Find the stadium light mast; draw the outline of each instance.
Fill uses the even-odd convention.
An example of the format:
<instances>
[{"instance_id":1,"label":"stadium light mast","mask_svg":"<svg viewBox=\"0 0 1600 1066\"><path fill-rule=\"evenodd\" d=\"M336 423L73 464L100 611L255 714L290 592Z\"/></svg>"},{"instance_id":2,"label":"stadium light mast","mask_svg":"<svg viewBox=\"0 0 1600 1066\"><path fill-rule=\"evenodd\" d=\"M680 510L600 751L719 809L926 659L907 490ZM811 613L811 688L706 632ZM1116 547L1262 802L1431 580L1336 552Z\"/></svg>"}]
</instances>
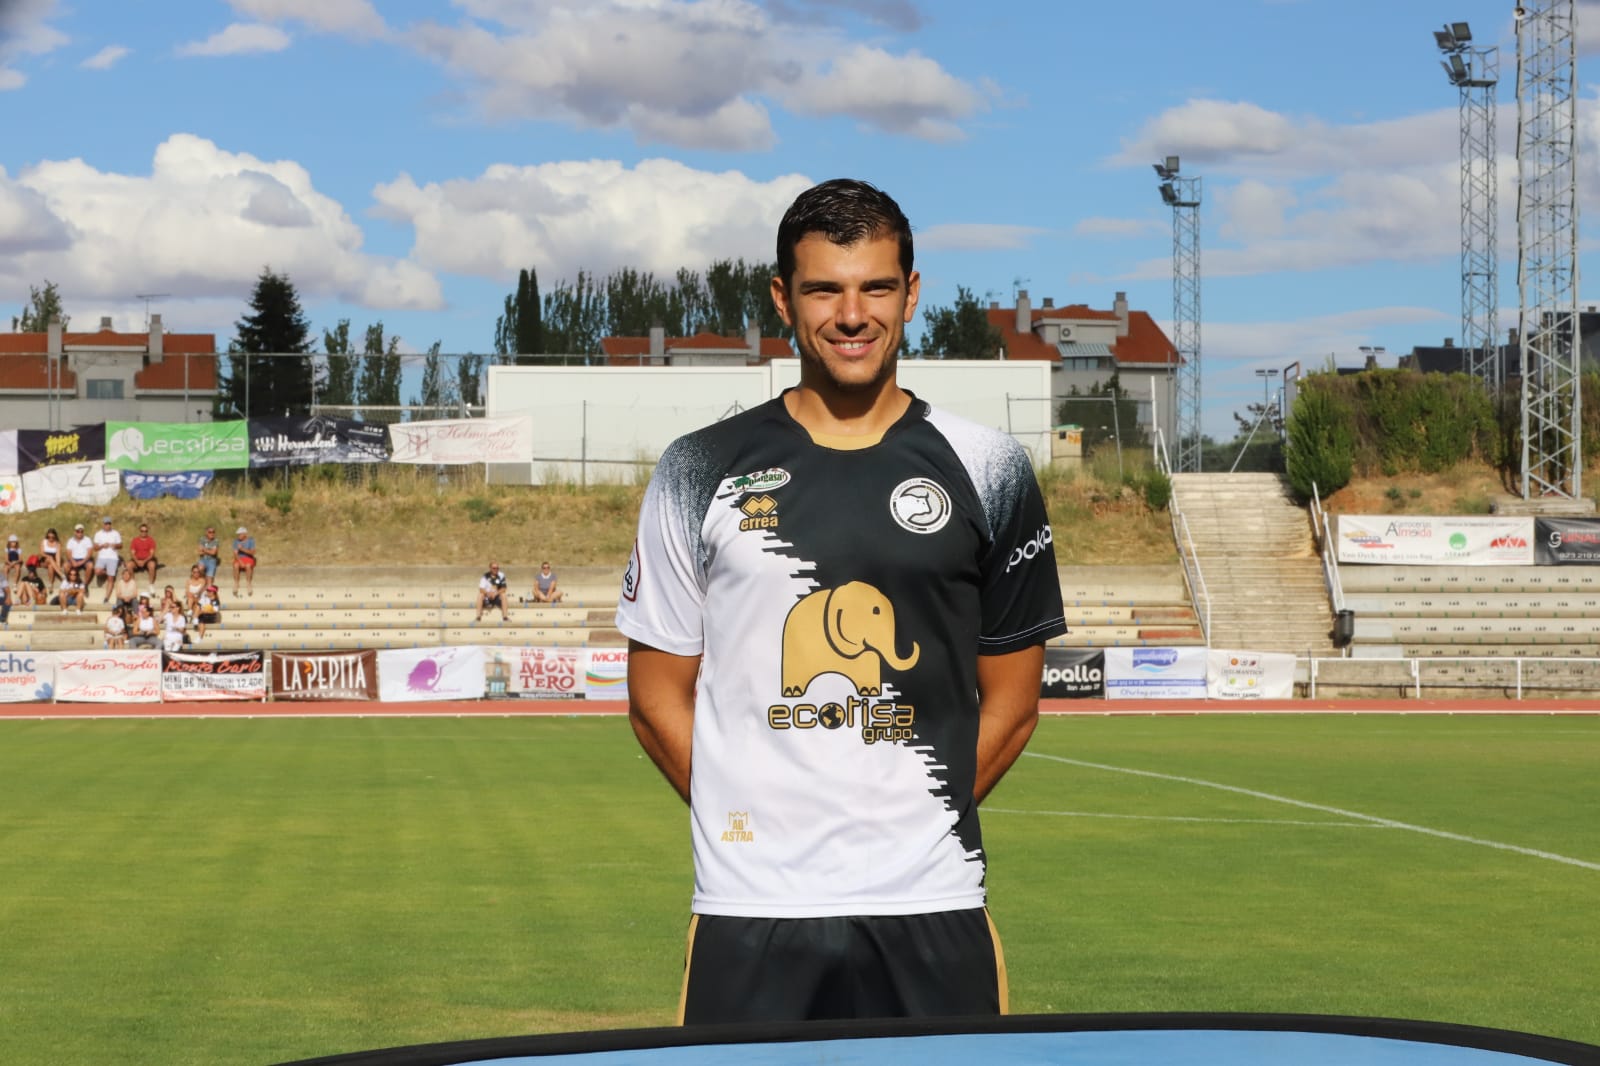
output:
<instances>
[{"instance_id":1,"label":"stadium light mast","mask_svg":"<svg viewBox=\"0 0 1600 1066\"><path fill-rule=\"evenodd\" d=\"M1173 210L1173 341L1178 357L1175 397L1176 432L1174 472L1199 472L1201 468L1201 356L1200 245L1199 212L1201 201L1201 178L1180 176L1180 157L1173 155L1155 164L1161 198Z\"/></svg>"},{"instance_id":2,"label":"stadium light mast","mask_svg":"<svg viewBox=\"0 0 1600 1066\"><path fill-rule=\"evenodd\" d=\"M1461 333L1467 372L1482 379L1493 395L1502 385L1503 364L1499 357L1497 203L1496 94L1499 76L1499 47L1475 47L1467 22L1454 22L1433 33L1448 81L1459 90L1461 286Z\"/></svg>"},{"instance_id":3,"label":"stadium light mast","mask_svg":"<svg viewBox=\"0 0 1600 1066\"><path fill-rule=\"evenodd\" d=\"M1519 337L1521 362L1522 497L1582 498L1582 478L1578 242L1576 103L1576 0L1526 0L1515 8L1517 51L1517 108Z\"/></svg>"}]
</instances>

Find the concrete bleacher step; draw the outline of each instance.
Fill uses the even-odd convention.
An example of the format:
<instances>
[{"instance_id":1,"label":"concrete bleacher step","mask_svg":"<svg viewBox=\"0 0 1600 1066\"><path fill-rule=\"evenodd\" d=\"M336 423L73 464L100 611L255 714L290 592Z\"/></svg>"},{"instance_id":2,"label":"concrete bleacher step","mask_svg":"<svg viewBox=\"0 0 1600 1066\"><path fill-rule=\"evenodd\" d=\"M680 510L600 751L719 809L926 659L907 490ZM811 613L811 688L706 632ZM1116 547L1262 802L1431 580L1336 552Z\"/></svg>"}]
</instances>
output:
<instances>
[{"instance_id":1,"label":"concrete bleacher step","mask_svg":"<svg viewBox=\"0 0 1600 1066\"><path fill-rule=\"evenodd\" d=\"M1426 644L1547 644L1600 642L1600 618L1437 617L1415 618L1396 617L1380 618L1356 616L1354 637L1360 642Z\"/></svg>"},{"instance_id":2,"label":"concrete bleacher step","mask_svg":"<svg viewBox=\"0 0 1600 1066\"><path fill-rule=\"evenodd\" d=\"M1347 564L1340 567L1341 585L1347 595L1369 593L1388 595L1403 593L1430 593L1448 592L1452 594L1484 592L1500 593L1562 591L1591 591L1600 593L1600 567L1566 566L1450 566L1360 565Z\"/></svg>"},{"instance_id":3,"label":"concrete bleacher step","mask_svg":"<svg viewBox=\"0 0 1600 1066\"><path fill-rule=\"evenodd\" d=\"M1346 595L1346 607L1361 617L1521 617L1525 618L1600 615L1600 592L1563 591L1559 592L1528 592L1461 594L1433 594L1399 593L1387 596L1367 593Z\"/></svg>"}]
</instances>

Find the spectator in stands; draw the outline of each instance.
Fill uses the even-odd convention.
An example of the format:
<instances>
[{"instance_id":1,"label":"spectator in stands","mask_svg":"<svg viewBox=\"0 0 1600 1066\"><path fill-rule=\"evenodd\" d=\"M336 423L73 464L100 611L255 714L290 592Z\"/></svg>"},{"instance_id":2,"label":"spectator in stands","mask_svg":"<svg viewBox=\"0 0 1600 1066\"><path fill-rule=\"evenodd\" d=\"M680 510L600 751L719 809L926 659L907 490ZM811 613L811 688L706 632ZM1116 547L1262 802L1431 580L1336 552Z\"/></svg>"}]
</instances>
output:
<instances>
[{"instance_id":1,"label":"spectator in stands","mask_svg":"<svg viewBox=\"0 0 1600 1066\"><path fill-rule=\"evenodd\" d=\"M0 570L0 626L7 626L12 603L12 584L6 570Z\"/></svg>"},{"instance_id":2,"label":"spectator in stands","mask_svg":"<svg viewBox=\"0 0 1600 1066\"><path fill-rule=\"evenodd\" d=\"M202 591L197 601L196 619L199 639L204 639L207 625L222 625L222 620L219 590L215 584L207 584Z\"/></svg>"},{"instance_id":3,"label":"spectator in stands","mask_svg":"<svg viewBox=\"0 0 1600 1066\"><path fill-rule=\"evenodd\" d=\"M59 588L58 598L63 614L70 610L81 615L86 599L86 591L84 583L78 575L83 572L82 568L70 568Z\"/></svg>"},{"instance_id":4,"label":"spectator in stands","mask_svg":"<svg viewBox=\"0 0 1600 1066\"><path fill-rule=\"evenodd\" d=\"M154 649L160 647L160 636L156 616L152 613L147 597L142 597L130 627L131 633L128 639L128 646L134 648Z\"/></svg>"},{"instance_id":5,"label":"spectator in stands","mask_svg":"<svg viewBox=\"0 0 1600 1066\"><path fill-rule=\"evenodd\" d=\"M137 605L138 594L138 586L135 572L131 564L124 564L113 587L106 592L108 600L114 594L117 607L123 611L126 618Z\"/></svg>"},{"instance_id":6,"label":"spectator in stands","mask_svg":"<svg viewBox=\"0 0 1600 1066\"><path fill-rule=\"evenodd\" d=\"M198 602L208 583L205 578L202 567L197 563L191 570L184 593L184 604L185 610L191 617L196 613Z\"/></svg>"},{"instance_id":7,"label":"spectator in stands","mask_svg":"<svg viewBox=\"0 0 1600 1066\"><path fill-rule=\"evenodd\" d=\"M104 629L105 641L104 645L107 650L116 650L123 649L127 642L127 628L123 611L119 606L109 613Z\"/></svg>"},{"instance_id":8,"label":"spectator in stands","mask_svg":"<svg viewBox=\"0 0 1600 1066\"><path fill-rule=\"evenodd\" d=\"M181 652L186 636L186 620L181 608L174 600L163 615L161 644L164 651L171 652Z\"/></svg>"},{"instance_id":9,"label":"spectator in stands","mask_svg":"<svg viewBox=\"0 0 1600 1066\"><path fill-rule=\"evenodd\" d=\"M564 597L564 593L559 589L556 575L548 561L544 561L536 577L532 595L533 603L559 603Z\"/></svg>"},{"instance_id":10,"label":"spectator in stands","mask_svg":"<svg viewBox=\"0 0 1600 1066\"><path fill-rule=\"evenodd\" d=\"M41 563L40 556L29 556L25 563L24 573L17 587L17 602L42 606L46 604L48 599L44 580L39 574L37 568Z\"/></svg>"},{"instance_id":11,"label":"spectator in stands","mask_svg":"<svg viewBox=\"0 0 1600 1066\"><path fill-rule=\"evenodd\" d=\"M477 612L475 621L481 621L486 607L495 606L501 610L503 621L509 619L507 604L507 578L500 570L497 563L492 561L479 582L476 607Z\"/></svg>"},{"instance_id":12,"label":"spectator in stands","mask_svg":"<svg viewBox=\"0 0 1600 1066\"><path fill-rule=\"evenodd\" d=\"M123 537L114 527L112 518L106 515L102 520L102 527L92 536L95 550L94 580L97 587L109 588L114 582L122 563Z\"/></svg>"},{"instance_id":13,"label":"spectator in stands","mask_svg":"<svg viewBox=\"0 0 1600 1066\"><path fill-rule=\"evenodd\" d=\"M220 545L214 528L208 527L199 542L197 556L200 564L204 570L208 581L214 580L219 566L220 556Z\"/></svg>"},{"instance_id":14,"label":"spectator in stands","mask_svg":"<svg viewBox=\"0 0 1600 1066\"><path fill-rule=\"evenodd\" d=\"M249 595L253 596L253 575L257 564L255 540L242 525L237 529L232 548L234 559L233 565L234 573L234 595L238 596L241 573L245 577Z\"/></svg>"},{"instance_id":15,"label":"spectator in stands","mask_svg":"<svg viewBox=\"0 0 1600 1066\"><path fill-rule=\"evenodd\" d=\"M155 539L150 535L148 524L140 523L138 535L130 542L130 556L134 573L145 572L149 587L153 588L160 565L157 555L157 545Z\"/></svg>"},{"instance_id":16,"label":"spectator in stands","mask_svg":"<svg viewBox=\"0 0 1600 1066\"><path fill-rule=\"evenodd\" d=\"M45 568L45 576L48 587L53 587L65 574L65 565L62 553L62 545L57 530L52 527L47 530L42 540L39 554L40 562Z\"/></svg>"},{"instance_id":17,"label":"spectator in stands","mask_svg":"<svg viewBox=\"0 0 1600 1066\"><path fill-rule=\"evenodd\" d=\"M21 552L19 539L16 534L8 535L4 560L4 574L11 583L19 582L22 575L24 557Z\"/></svg>"},{"instance_id":18,"label":"spectator in stands","mask_svg":"<svg viewBox=\"0 0 1600 1066\"><path fill-rule=\"evenodd\" d=\"M87 585L94 547L93 541L84 533L84 526L80 523L75 526L74 534L65 542L64 549L65 559L63 560L68 577L74 577L80 585Z\"/></svg>"},{"instance_id":19,"label":"spectator in stands","mask_svg":"<svg viewBox=\"0 0 1600 1066\"><path fill-rule=\"evenodd\" d=\"M164 618L170 608L182 611L182 606L179 601L173 586L167 584L164 588L160 602L155 611L158 618Z\"/></svg>"}]
</instances>

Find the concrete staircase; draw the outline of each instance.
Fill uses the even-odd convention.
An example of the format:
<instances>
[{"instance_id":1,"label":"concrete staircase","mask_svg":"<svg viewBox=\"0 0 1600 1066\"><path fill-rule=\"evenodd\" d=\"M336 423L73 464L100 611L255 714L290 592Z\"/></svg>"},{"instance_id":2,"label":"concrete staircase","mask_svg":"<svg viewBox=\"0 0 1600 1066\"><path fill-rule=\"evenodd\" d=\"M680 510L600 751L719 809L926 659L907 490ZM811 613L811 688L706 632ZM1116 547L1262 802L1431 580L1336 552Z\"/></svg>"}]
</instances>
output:
<instances>
[{"instance_id":1,"label":"concrete staircase","mask_svg":"<svg viewBox=\"0 0 1600 1066\"><path fill-rule=\"evenodd\" d=\"M1173 476L1174 498L1187 523L1211 603L1210 646L1225 649L1290 652L1299 655L1336 655L1330 636L1333 625L1331 608L1306 509L1295 503L1280 476L1273 474L1188 473Z\"/></svg>"}]
</instances>

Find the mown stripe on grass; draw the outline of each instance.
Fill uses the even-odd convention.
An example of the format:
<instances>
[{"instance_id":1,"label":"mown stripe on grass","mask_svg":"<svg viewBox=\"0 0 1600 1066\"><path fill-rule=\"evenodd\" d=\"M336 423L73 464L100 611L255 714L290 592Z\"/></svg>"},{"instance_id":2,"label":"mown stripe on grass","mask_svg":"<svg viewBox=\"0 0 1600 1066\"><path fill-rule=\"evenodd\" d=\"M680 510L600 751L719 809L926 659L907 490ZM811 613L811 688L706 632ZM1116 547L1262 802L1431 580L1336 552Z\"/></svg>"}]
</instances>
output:
<instances>
[{"instance_id":1,"label":"mown stripe on grass","mask_svg":"<svg viewBox=\"0 0 1600 1066\"><path fill-rule=\"evenodd\" d=\"M1297 827L1378 829L1391 828L1366 821L1350 821L1236 818L1170 815L1141 815L1117 813L1077 811L1029 810L984 806L984 814L1002 814L1143 821L1239 825L1277 825Z\"/></svg>"}]
</instances>

